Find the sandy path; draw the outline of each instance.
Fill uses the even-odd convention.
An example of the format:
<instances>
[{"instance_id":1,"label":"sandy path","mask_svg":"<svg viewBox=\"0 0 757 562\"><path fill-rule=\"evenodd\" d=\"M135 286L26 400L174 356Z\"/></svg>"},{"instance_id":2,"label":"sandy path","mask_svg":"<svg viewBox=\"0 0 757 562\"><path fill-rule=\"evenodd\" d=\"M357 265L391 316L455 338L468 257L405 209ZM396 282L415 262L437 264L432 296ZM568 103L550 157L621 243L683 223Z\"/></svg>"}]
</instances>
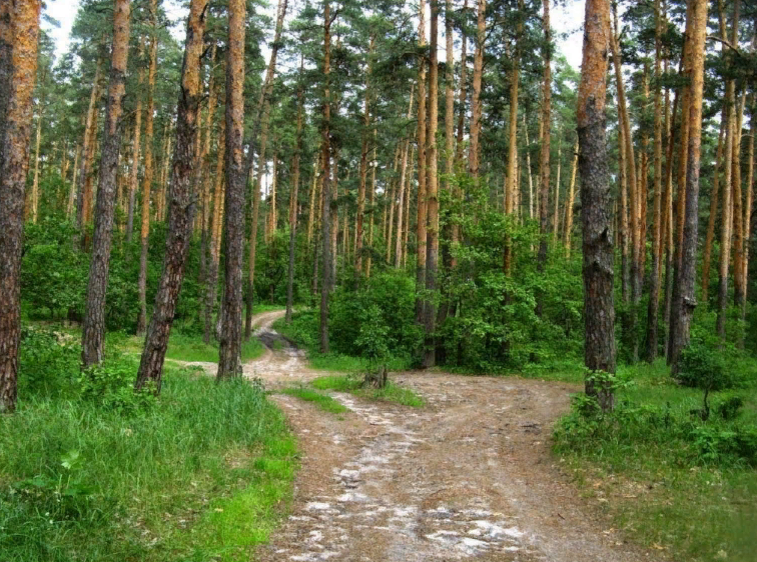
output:
<instances>
[{"instance_id":1,"label":"sandy path","mask_svg":"<svg viewBox=\"0 0 757 562\"><path fill-rule=\"evenodd\" d=\"M260 548L255 559L262 562L301 561L383 562L476 560L481 561L616 562L656 560L656 553L640 552L626 544L561 474L550 451L549 437L554 420L568 408L569 394L577 390L575 386L514 378L473 377L435 373L412 372L392 375L395 382L409 386L425 398L428 406L418 410L387 403L371 403L338 392L332 395L352 411L339 418L288 395L275 395L298 438L303 455L291 513L268 545ZM245 375L262 378L267 388L279 388L324 375L308 368L300 350L271 351L245 366ZM283 311L258 315L258 334L265 333Z\"/></svg>"}]
</instances>

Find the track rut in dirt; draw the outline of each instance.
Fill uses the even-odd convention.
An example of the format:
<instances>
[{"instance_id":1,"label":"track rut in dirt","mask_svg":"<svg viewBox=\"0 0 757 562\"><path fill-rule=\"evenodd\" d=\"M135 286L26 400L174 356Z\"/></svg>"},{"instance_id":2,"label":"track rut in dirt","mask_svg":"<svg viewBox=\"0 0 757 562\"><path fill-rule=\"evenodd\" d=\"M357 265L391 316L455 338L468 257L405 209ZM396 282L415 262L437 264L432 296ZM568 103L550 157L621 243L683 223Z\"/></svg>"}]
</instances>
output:
<instances>
[{"instance_id":1,"label":"track rut in dirt","mask_svg":"<svg viewBox=\"0 0 757 562\"><path fill-rule=\"evenodd\" d=\"M344 393L331 395L351 411L340 416L318 410L314 405L288 395L274 395L298 438L303 459L289 516L255 557L262 562L316 562L320 561L375 562L474 560L478 561L627 562L655 560L657 555L630 547L566 479L550 451L549 438L553 422L568 409L569 395L579 389L573 385L516 378L473 377L438 373L410 372L390 375L395 382L413 389L427 401L424 408L411 408L383 402L369 402ZM325 374L308 367L303 351L284 345L245 365L245 376L260 378L267 388L275 390L309 381ZM256 324L263 341L277 341L270 326L283 312L258 315Z\"/></svg>"}]
</instances>

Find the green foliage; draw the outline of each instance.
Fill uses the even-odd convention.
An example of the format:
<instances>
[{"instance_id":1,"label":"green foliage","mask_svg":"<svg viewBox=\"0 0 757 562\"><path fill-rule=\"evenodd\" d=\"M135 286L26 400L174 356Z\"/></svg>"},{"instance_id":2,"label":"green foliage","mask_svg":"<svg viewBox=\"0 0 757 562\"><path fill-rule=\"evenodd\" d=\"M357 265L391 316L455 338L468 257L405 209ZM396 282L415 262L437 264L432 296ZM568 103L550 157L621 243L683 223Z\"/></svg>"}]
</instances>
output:
<instances>
[{"instance_id":1,"label":"green foliage","mask_svg":"<svg viewBox=\"0 0 757 562\"><path fill-rule=\"evenodd\" d=\"M49 397L29 393L22 395L16 415L4 417L0 441L0 548L4 562L24 562L32 560L72 561L133 560L169 562L192 559L249 559L253 545L264 541L281 516L280 507L289 499L297 454L280 411L268 402L260 389L241 380L219 385L209 377L168 369L160 398L154 407L140 409L140 415L130 415L121 407L106 407L127 371L132 384L136 365L131 361L115 360L95 374L97 382L84 382L87 396Z\"/></svg>"},{"instance_id":2,"label":"green foliage","mask_svg":"<svg viewBox=\"0 0 757 562\"><path fill-rule=\"evenodd\" d=\"M112 409L124 415L130 415L148 410L157 403L154 390L149 384L136 393L134 387L135 374L138 368L138 363L132 360L119 358L107 360L82 372L77 381L82 399L92 401L99 407L103 409Z\"/></svg>"},{"instance_id":3,"label":"green foliage","mask_svg":"<svg viewBox=\"0 0 757 562\"><path fill-rule=\"evenodd\" d=\"M27 327L22 330L19 352L19 375L18 379L19 393L22 399L27 395L48 396L53 396L67 393L73 385L79 372L80 358L80 347L74 338L64 333Z\"/></svg>"},{"instance_id":4,"label":"green foliage","mask_svg":"<svg viewBox=\"0 0 757 562\"><path fill-rule=\"evenodd\" d=\"M739 383L739 375L732 370L733 364L726 359L730 357L735 357L738 353L732 344L721 342L718 337L694 325L689 346L683 350L679 363L679 370L675 377L684 385L708 391L717 391L732 388Z\"/></svg>"}]
</instances>

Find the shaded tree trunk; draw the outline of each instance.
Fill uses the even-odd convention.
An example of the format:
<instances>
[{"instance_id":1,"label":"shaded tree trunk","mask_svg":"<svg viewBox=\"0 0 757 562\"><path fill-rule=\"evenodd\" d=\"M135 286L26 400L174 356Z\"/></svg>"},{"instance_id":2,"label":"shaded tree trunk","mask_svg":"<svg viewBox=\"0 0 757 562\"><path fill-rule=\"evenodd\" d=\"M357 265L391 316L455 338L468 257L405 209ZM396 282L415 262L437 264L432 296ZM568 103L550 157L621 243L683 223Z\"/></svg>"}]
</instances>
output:
<instances>
[{"instance_id":1,"label":"shaded tree trunk","mask_svg":"<svg viewBox=\"0 0 757 562\"><path fill-rule=\"evenodd\" d=\"M173 156L170 204L168 216L169 229L166 241L163 269L141 359L135 387L139 389L149 382L153 384L155 393L160 393L163 366L177 301L184 275L184 268L191 236L195 208L194 189L196 177L199 173L196 152L199 107L202 94L200 69L203 50L203 36L205 25L205 10L209 0L192 0L187 26L184 58L182 70L181 91L178 102L175 151Z\"/></svg>"},{"instance_id":2,"label":"shaded tree trunk","mask_svg":"<svg viewBox=\"0 0 757 562\"><path fill-rule=\"evenodd\" d=\"M244 109L244 57L246 4L245 0L229 0L228 45L226 71L226 157L225 232L225 287L223 300L222 323L217 380L241 376L242 313L243 303L242 293L243 281L245 191L246 176L243 149Z\"/></svg>"},{"instance_id":3,"label":"shaded tree trunk","mask_svg":"<svg viewBox=\"0 0 757 562\"><path fill-rule=\"evenodd\" d=\"M92 253L90 264L82 337L82 366L86 368L102 362L105 331L105 311L115 207L117 172L121 141L120 119L122 112L122 101L126 94L125 81L127 68L130 24L130 0L116 0L114 12L113 42L105 126L103 136L95 218Z\"/></svg>"},{"instance_id":4,"label":"shaded tree trunk","mask_svg":"<svg viewBox=\"0 0 757 562\"><path fill-rule=\"evenodd\" d=\"M584 37L582 71L578 94L577 126L579 135L583 240L583 264L585 340L585 365L590 372L603 371L611 374L615 372L616 361L615 354L613 289L614 265L612 223L612 208L606 152L605 133L605 108L608 44L610 40L609 0L587 0ZM615 405L612 387L607 383L586 379L586 394L596 396L603 411L611 410Z\"/></svg>"},{"instance_id":5,"label":"shaded tree trunk","mask_svg":"<svg viewBox=\"0 0 757 562\"><path fill-rule=\"evenodd\" d=\"M716 157L713 184L710 196L710 212L704 250L703 251L702 282L701 281L702 293L702 302L707 304L709 299L709 281L711 265L712 248L714 237L720 189L720 171L723 155L724 136L726 123L725 115L721 121L720 130L716 152Z\"/></svg>"},{"instance_id":6,"label":"shaded tree trunk","mask_svg":"<svg viewBox=\"0 0 757 562\"><path fill-rule=\"evenodd\" d=\"M297 110L296 141L293 169L292 192L290 196L290 213L289 217L290 229L288 276L287 289L287 303L285 317L286 323L291 323L292 318L294 294L293 293L295 262L296 236L298 212L298 196L300 180L300 164L302 151L303 121L303 102L304 96L301 82L304 69L304 56L301 56L300 67L300 83L298 87L297 96L298 109Z\"/></svg>"},{"instance_id":7,"label":"shaded tree trunk","mask_svg":"<svg viewBox=\"0 0 757 562\"><path fill-rule=\"evenodd\" d=\"M671 362L673 366L673 372L677 373L678 363L682 350L689 344L690 326L696 304L695 285L698 227L698 207L703 90L704 78L704 56L707 25L707 0L690 0L687 11L687 20L691 20L690 51L690 66L687 70L690 78L690 94L689 111L687 116L689 124L686 187L685 220L684 226L681 269L677 281L680 286L673 304L672 314L679 317L678 328L671 342Z\"/></svg>"},{"instance_id":8,"label":"shaded tree trunk","mask_svg":"<svg viewBox=\"0 0 757 562\"><path fill-rule=\"evenodd\" d=\"M320 312L320 353L329 353L329 301L332 279L331 212L336 203L331 194L331 97L330 86L331 58L331 27L336 16L331 15L330 1L326 0L324 7L324 47L323 74L324 78L322 136L322 156L323 168L322 191L322 213L321 220L322 226L322 277Z\"/></svg>"},{"instance_id":9,"label":"shaded tree trunk","mask_svg":"<svg viewBox=\"0 0 757 562\"><path fill-rule=\"evenodd\" d=\"M142 194L140 243L141 241L140 264L138 283L138 289L140 309L137 325L137 335L143 335L147 326L146 292L147 278L147 267L150 221L150 200L153 177L153 151L154 115L155 107L154 96L157 67L157 0L151 0L150 5L152 26L150 48L150 64L148 74L147 106L145 124L144 172Z\"/></svg>"},{"instance_id":10,"label":"shaded tree trunk","mask_svg":"<svg viewBox=\"0 0 757 562\"><path fill-rule=\"evenodd\" d=\"M206 344L210 344L212 326L213 312L216 305L221 242L224 195L223 183L224 179L225 147L225 119L220 119L217 146L217 156L215 178L213 212L211 235L209 243L209 258L205 307L205 315L204 340Z\"/></svg>"},{"instance_id":11,"label":"shaded tree trunk","mask_svg":"<svg viewBox=\"0 0 757 562\"><path fill-rule=\"evenodd\" d=\"M128 208L126 232L126 239L128 243L132 242L136 193L138 186L138 176L140 153L140 146L142 111L142 87L144 80L144 70L140 68L138 80L138 92L135 93L137 99L135 113L135 122L132 149L132 162L129 179L128 200Z\"/></svg>"},{"instance_id":12,"label":"shaded tree trunk","mask_svg":"<svg viewBox=\"0 0 757 562\"><path fill-rule=\"evenodd\" d=\"M543 21L544 43L542 50L542 55L544 63L544 72L542 88L542 110L541 123L542 131L541 140L539 202L540 241L537 259L537 271L543 274L547 261L549 214L550 152L551 112L551 60L552 46L550 20L550 0L543 0ZM543 296L540 292L537 296L536 312L537 316L542 317Z\"/></svg>"},{"instance_id":13,"label":"shaded tree trunk","mask_svg":"<svg viewBox=\"0 0 757 562\"><path fill-rule=\"evenodd\" d=\"M417 250L416 275L416 286L420 291L425 285L425 272L427 256L427 175L427 119L426 64L425 55L418 58L419 69L418 78L418 120L417 135L418 157L418 176L416 238ZM425 13L426 0L420 0L419 5L419 46L422 50L426 46ZM425 301L418 293L416 297L416 323L422 323ZM401 209L403 203L401 193L399 203ZM401 239L401 231L398 227L398 239ZM396 256L398 264L400 256ZM402 248L399 243L397 248Z\"/></svg>"},{"instance_id":14,"label":"shaded tree trunk","mask_svg":"<svg viewBox=\"0 0 757 562\"><path fill-rule=\"evenodd\" d=\"M26 180L31 132L33 95L36 81L39 22L41 4L40 0L30 0L13 4L9 2L0 2L0 102L0 214L0 414L13 412L16 406L17 392L18 349L20 337L20 289L19 276L23 245L24 209Z\"/></svg>"}]
</instances>

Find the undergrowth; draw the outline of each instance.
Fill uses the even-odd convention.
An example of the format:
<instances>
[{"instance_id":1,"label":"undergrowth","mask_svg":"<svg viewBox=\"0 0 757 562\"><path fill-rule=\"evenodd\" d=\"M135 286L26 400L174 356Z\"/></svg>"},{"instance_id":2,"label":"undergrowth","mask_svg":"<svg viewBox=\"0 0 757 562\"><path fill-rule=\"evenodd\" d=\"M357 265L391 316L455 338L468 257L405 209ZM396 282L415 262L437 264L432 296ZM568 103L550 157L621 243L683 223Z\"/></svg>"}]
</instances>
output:
<instances>
[{"instance_id":1,"label":"undergrowth","mask_svg":"<svg viewBox=\"0 0 757 562\"><path fill-rule=\"evenodd\" d=\"M290 495L296 464L296 446L279 410L267 400L261 388L239 380L216 384L212 378L167 366L160 398L131 392L138 359L128 356L111 356L102 366L80 375L78 368L79 346L51 333L36 332L23 337L20 358L20 400L16 414L0 417L0 558L4 562L133 560L164 562L183 560L250 560L253 545L264 542L281 517Z\"/></svg>"},{"instance_id":2,"label":"undergrowth","mask_svg":"<svg viewBox=\"0 0 757 562\"><path fill-rule=\"evenodd\" d=\"M671 377L664 361L619 368L617 377L625 382L617 392L617 404L614 412L602 414L593 401L580 394L574 397L571 412L559 421L555 430L555 451L587 495L614 519L616 526L628 537L648 547L669 552L676 559L700 562L728 559L742 562L753 561L757 539L754 533L757 523L757 396L755 392L755 362L736 357L726 366L741 383L728 390L714 391L708 386L710 408L705 412L702 389L685 387Z\"/></svg>"}]
</instances>

